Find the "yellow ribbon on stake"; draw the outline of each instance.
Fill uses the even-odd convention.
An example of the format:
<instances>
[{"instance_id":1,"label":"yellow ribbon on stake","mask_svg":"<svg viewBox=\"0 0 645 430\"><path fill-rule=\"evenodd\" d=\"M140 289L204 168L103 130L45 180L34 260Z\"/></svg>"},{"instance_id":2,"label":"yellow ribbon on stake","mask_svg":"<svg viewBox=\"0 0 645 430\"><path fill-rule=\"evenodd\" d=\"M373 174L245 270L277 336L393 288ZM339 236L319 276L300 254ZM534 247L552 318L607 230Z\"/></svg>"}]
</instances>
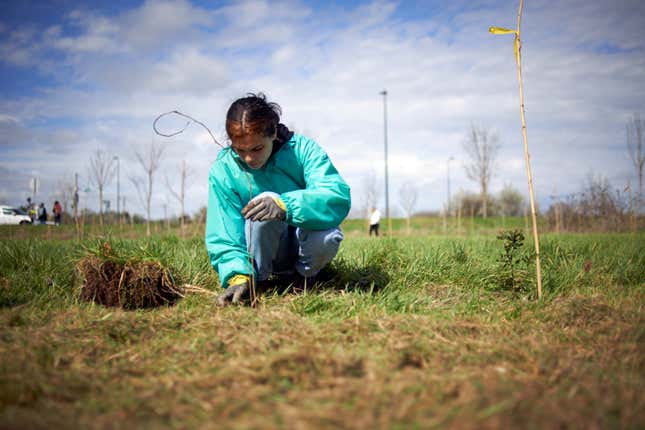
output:
<instances>
[{"instance_id":1,"label":"yellow ribbon on stake","mask_svg":"<svg viewBox=\"0 0 645 430\"><path fill-rule=\"evenodd\" d=\"M489 31L491 34L498 35L513 34L515 35L514 46L514 53L517 65L521 62L519 55L520 47L519 30L513 30L501 27L490 26Z\"/></svg>"},{"instance_id":2,"label":"yellow ribbon on stake","mask_svg":"<svg viewBox=\"0 0 645 430\"><path fill-rule=\"evenodd\" d=\"M489 28L489 32L493 34L499 35L502 34L517 34L517 30L513 30L501 27L497 27L493 26Z\"/></svg>"}]
</instances>

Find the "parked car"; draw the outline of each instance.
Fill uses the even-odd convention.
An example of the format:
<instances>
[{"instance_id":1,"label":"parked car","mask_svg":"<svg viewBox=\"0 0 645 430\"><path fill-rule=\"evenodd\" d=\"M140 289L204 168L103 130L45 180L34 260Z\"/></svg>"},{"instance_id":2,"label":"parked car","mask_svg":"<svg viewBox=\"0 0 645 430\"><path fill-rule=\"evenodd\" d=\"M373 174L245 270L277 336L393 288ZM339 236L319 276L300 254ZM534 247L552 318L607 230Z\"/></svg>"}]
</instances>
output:
<instances>
[{"instance_id":1,"label":"parked car","mask_svg":"<svg viewBox=\"0 0 645 430\"><path fill-rule=\"evenodd\" d=\"M31 224L31 218L27 215L18 210L13 208L9 206L0 205L0 224Z\"/></svg>"}]
</instances>

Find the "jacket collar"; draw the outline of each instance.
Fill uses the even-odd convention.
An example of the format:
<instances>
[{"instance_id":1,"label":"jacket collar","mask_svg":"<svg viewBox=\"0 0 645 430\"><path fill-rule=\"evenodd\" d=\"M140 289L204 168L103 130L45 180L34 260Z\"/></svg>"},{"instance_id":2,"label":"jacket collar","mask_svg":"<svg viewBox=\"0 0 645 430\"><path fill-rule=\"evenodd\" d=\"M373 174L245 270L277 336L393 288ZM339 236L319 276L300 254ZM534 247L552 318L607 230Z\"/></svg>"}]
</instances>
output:
<instances>
[{"instance_id":1,"label":"jacket collar","mask_svg":"<svg viewBox=\"0 0 645 430\"><path fill-rule=\"evenodd\" d=\"M269 158L269 161L275 153L277 153L280 148L294 136L294 132L290 130L283 124L279 123L277 126L277 134L276 138L273 142L273 147L271 155Z\"/></svg>"}]
</instances>

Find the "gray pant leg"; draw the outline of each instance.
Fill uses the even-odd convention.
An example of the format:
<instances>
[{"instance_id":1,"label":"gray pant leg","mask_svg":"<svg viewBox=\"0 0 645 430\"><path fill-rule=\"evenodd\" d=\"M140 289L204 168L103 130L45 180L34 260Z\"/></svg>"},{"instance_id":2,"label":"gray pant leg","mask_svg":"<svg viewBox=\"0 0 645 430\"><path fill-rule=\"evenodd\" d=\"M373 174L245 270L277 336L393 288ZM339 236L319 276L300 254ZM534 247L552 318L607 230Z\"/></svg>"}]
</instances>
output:
<instances>
[{"instance_id":1,"label":"gray pant leg","mask_svg":"<svg viewBox=\"0 0 645 430\"><path fill-rule=\"evenodd\" d=\"M287 224L280 221L254 221L246 220L245 231L247 242L247 250L254 260L256 267L258 281L266 280L273 271L273 263L277 256L280 249L285 247L280 245L288 234Z\"/></svg>"},{"instance_id":2,"label":"gray pant leg","mask_svg":"<svg viewBox=\"0 0 645 430\"><path fill-rule=\"evenodd\" d=\"M314 230L309 230L298 228L296 230L296 236L298 244L298 258L296 264L296 269L301 276L310 277L317 275L321 269L329 263L334 258L338 251L340 244L344 237L340 229L338 227L320 231Z\"/></svg>"}]
</instances>

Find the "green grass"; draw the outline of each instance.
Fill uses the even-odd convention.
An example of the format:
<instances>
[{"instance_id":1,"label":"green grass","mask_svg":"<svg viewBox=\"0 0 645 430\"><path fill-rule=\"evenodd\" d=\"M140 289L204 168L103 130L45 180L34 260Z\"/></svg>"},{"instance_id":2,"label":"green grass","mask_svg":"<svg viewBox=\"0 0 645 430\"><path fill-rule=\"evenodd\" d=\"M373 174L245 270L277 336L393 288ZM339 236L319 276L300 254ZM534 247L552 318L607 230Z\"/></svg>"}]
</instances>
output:
<instances>
[{"instance_id":1,"label":"green grass","mask_svg":"<svg viewBox=\"0 0 645 430\"><path fill-rule=\"evenodd\" d=\"M142 311L124 311L78 301L75 261L88 253L100 254L106 240L119 258L156 260L171 269L176 280L216 290L219 280L210 268L200 234L186 238L158 235L149 240L116 233L83 241L30 239L4 238L0 245L0 427L19 428L183 428L206 427L229 428L341 428L545 428L642 428L645 424L644 373L645 234L545 235L541 241L544 299L536 301L532 264L522 268L526 275L520 289L502 289L500 262L502 245L492 233L469 236L402 235L391 239L365 238L360 224L347 226L347 238L327 273L332 279L305 294L266 294L257 307L216 308L210 295L190 295L173 307ZM528 239L523 252L531 253L532 245Z\"/></svg>"},{"instance_id":2,"label":"green grass","mask_svg":"<svg viewBox=\"0 0 645 430\"><path fill-rule=\"evenodd\" d=\"M515 217L463 218L459 220L453 218L445 220L440 217L412 217L408 233L405 219L392 219L392 234L399 237L425 235L447 235L451 236L462 235L490 235L501 229L525 229L527 220L522 217ZM68 240L77 238L76 227L70 223L59 226L45 226L37 225L15 226L0 226L0 240L20 240L33 239L56 240ZM93 224L87 224L82 227L82 239L103 237L107 234L112 237L131 238L137 238L145 236L146 230L145 224L107 225L103 227ZM188 238L203 238L204 224L186 224L183 231L174 223L169 226L159 220L151 223L152 237L161 237L172 235ZM348 219L343 222L342 229L350 237L367 236L368 228L366 219ZM548 221L544 218L539 218L538 222L541 233L548 230ZM382 220L381 225L381 234L386 234L388 227L387 220Z\"/></svg>"},{"instance_id":3,"label":"green grass","mask_svg":"<svg viewBox=\"0 0 645 430\"><path fill-rule=\"evenodd\" d=\"M527 220L523 217L489 217L485 219L480 217L472 218L466 217L459 220L455 217L450 218L445 220L441 217L433 217L426 216L411 218L409 235L426 235L430 234L435 235L447 234L451 235L462 234L488 234L499 229L525 229ZM367 220L359 219L350 219L343 222L343 229L351 234L367 232L368 228ZM398 236L403 236L408 235L406 220L399 218L394 218L391 220L393 233ZM538 218L538 224L541 232L547 229L548 221L544 218ZM382 219L380 225L380 230L382 234L386 233L388 228L388 223L386 219Z\"/></svg>"}]
</instances>

